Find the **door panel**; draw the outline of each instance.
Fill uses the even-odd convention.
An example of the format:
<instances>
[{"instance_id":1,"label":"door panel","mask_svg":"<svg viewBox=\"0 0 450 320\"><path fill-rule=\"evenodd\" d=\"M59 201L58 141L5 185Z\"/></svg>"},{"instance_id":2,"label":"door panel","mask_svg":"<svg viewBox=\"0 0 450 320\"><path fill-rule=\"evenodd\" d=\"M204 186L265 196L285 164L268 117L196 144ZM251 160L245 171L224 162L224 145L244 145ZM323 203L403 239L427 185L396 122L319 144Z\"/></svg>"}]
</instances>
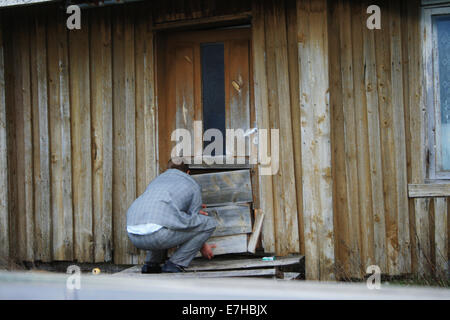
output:
<instances>
[{"instance_id":1,"label":"door panel","mask_svg":"<svg viewBox=\"0 0 450 320\"><path fill-rule=\"evenodd\" d=\"M194 91L195 76L194 71L194 46L183 46L181 47L176 47L175 56L174 71L170 71L175 73L175 93L176 101L175 99L176 121L176 128L180 128L191 129L193 126L193 122L195 118Z\"/></svg>"},{"instance_id":2,"label":"door panel","mask_svg":"<svg viewBox=\"0 0 450 320\"><path fill-rule=\"evenodd\" d=\"M165 95L161 100L166 105L160 106L160 120L165 121L160 137L160 167L164 171L172 149L176 145L171 140L172 131L176 128L188 129L194 139L194 121L203 121L202 133L210 127L216 127L220 130L229 129L239 129L248 130L251 126L251 119L252 109L250 95L250 33L248 28L231 30L186 32L173 33L165 36L166 46L161 54L165 55L163 88L159 88L159 94ZM198 137L197 144L204 147L210 142L202 143L202 136ZM220 55L218 49L223 50L223 59ZM223 72L223 80L218 78L219 74ZM218 62L218 57L223 60L223 64ZM194 153L194 142L190 148ZM219 87L222 80L223 91ZM246 148L246 157L250 153Z\"/></svg>"},{"instance_id":3,"label":"door panel","mask_svg":"<svg viewBox=\"0 0 450 320\"><path fill-rule=\"evenodd\" d=\"M249 79L249 40L246 39L242 40L233 40L228 42L227 62L226 67L227 72L226 81L227 91L228 93L226 103L226 127L235 129L240 128L246 130L250 128L250 109L249 88L250 84Z\"/></svg>"}]
</instances>

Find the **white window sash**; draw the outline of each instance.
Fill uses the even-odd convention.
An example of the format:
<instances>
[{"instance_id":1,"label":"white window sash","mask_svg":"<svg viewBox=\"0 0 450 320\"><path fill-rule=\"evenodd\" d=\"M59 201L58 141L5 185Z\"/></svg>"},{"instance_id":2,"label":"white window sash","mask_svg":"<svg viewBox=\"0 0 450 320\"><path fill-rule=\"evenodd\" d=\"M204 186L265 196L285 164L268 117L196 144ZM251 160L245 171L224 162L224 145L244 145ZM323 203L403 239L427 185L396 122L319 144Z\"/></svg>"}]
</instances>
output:
<instances>
[{"instance_id":1,"label":"white window sash","mask_svg":"<svg viewBox=\"0 0 450 320\"><path fill-rule=\"evenodd\" d=\"M437 34L434 29L433 17L441 15L450 15L450 6L444 7L423 8L422 16L424 35L423 58L424 56L425 94L425 103L428 115L428 138L430 150L430 156L429 179L450 179L450 171L442 171L441 168L442 161L441 156L441 119L439 75L439 67L437 41Z\"/></svg>"}]
</instances>

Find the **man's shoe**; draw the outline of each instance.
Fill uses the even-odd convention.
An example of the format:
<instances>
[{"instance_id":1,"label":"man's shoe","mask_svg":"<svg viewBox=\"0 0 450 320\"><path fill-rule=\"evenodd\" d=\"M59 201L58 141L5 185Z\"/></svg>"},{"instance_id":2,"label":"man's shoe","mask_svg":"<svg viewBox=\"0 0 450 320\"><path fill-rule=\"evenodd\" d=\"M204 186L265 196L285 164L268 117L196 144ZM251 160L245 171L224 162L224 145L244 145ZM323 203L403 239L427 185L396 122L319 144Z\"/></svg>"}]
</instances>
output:
<instances>
[{"instance_id":1,"label":"man's shoe","mask_svg":"<svg viewBox=\"0 0 450 320\"><path fill-rule=\"evenodd\" d=\"M161 267L159 264L155 263L148 263L144 264L141 270L141 273L145 274L154 273L161 273Z\"/></svg>"},{"instance_id":2,"label":"man's shoe","mask_svg":"<svg viewBox=\"0 0 450 320\"><path fill-rule=\"evenodd\" d=\"M167 273L176 273L183 272L185 271L183 267L179 265L175 264L169 260L167 260L165 264L162 267L162 272Z\"/></svg>"}]
</instances>

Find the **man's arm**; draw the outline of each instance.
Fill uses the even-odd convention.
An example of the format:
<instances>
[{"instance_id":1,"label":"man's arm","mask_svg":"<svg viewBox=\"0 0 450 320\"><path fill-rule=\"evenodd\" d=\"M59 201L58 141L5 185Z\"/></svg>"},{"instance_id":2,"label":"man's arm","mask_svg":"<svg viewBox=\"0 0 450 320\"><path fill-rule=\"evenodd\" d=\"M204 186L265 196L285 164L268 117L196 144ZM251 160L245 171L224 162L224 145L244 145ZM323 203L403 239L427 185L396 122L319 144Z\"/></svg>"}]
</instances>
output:
<instances>
[{"instance_id":1,"label":"man's arm","mask_svg":"<svg viewBox=\"0 0 450 320\"><path fill-rule=\"evenodd\" d=\"M202 199L201 190L199 186L196 186L196 187L192 189L192 199L189 206L187 213L191 215L196 215L200 213L202 206L203 208Z\"/></svg>"}]
</instances>

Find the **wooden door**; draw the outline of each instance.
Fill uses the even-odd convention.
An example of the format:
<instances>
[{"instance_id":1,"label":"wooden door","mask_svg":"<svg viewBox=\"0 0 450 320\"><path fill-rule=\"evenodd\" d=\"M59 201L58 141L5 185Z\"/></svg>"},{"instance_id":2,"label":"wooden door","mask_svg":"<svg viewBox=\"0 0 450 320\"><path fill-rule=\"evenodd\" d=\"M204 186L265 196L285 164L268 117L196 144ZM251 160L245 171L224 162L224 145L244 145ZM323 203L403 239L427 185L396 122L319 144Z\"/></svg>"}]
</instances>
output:
<instances>
[{"instance_id":1,"label":"wooden door","mask_svg":"<svg viewBox=\"0 0 450 320\"><path fill-rule=\"evenodd\" d=\"M234 29L171 33L160 37L158 52L158 64L159 134L160 168L164 171L172 149L176 143L171 140L171 134L177 128L183 128L190 131L192 138L194 137L194 121L202 121L202 127L197 131L202 133L195 143L200 144L202 151L209 142L204 143L201 136L207 129L216 128L223 133L224 140L223 155L225 151L225 129L241 129L246 130L255 126L254 114L251 99L250 28L244 28ZM248 157L248 147L245 153ZM195 147L192 143L192 152Z\"/></svg>"}]
</instances>

